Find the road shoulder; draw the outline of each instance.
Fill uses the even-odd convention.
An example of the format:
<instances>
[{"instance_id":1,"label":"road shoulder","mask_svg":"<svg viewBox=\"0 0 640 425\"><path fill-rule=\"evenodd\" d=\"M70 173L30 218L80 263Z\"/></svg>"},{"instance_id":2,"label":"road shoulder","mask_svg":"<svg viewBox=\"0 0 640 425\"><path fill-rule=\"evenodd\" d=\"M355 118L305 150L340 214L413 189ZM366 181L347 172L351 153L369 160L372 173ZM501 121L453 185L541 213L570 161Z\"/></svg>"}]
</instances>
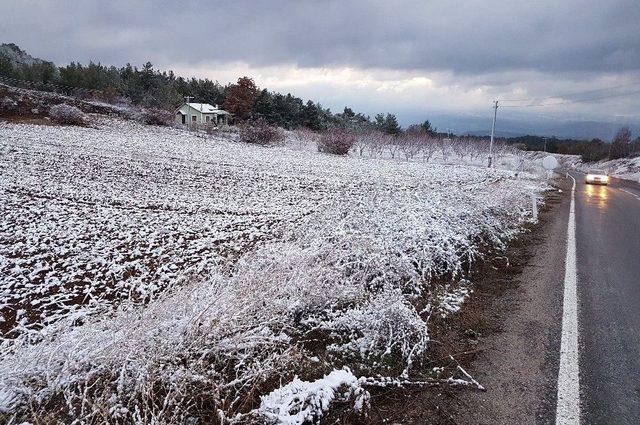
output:
<instances>
[{"instance_id":1,"label":"road shoulder","mask_svg":"<svg viewBox=\"0 0 640 425\"><path fill-rule=\"evenodd\" d=\"M484 348L474 361L471 368L474 375L488 390L483 393L466 391L457 395L458 407L452 417L454 424L538 424L554 422L561 323L567 224L571 189L570 181L559 181L564 195L552 194L548 196L548 207L541 213L539 228L533 231L526 245L524 256L531 256L509 289L504 294L493 301L491 309L497 313L495 319L500 325L501 331L487 336L478 345Z\"/></svg>"}]
</instances>

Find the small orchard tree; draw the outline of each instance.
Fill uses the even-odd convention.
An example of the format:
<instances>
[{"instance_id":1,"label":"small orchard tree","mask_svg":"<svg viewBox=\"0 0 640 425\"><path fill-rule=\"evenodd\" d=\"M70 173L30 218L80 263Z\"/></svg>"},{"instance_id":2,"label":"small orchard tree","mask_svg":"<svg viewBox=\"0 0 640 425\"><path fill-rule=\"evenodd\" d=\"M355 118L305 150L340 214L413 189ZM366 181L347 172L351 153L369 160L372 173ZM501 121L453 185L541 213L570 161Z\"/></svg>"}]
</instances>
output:
<instances>
[{"instance_id":1,"label":"small orchard tree","mask_svg":"<svg viewBox=\"0 0 640 425\"><path fill-rule=\"evenodd\" d=\"M447 137L439 139L438 143L444 162L447 163L451 148L451 139Z\"/></svg>"},{"instance_id":2,"label":"small orchard tree","mask_svg":"<svg viewBox=\"0 0 640 425\"><path fill-rule=\"evenodd\" d=\"M372 131L368 134L369 140L367 146L371 156L382 156L385 149L385 144L387 136L379 131Z\"/></svg>"},{"instance_id":3,"label":"small orchard tree","mask_svg":"<svg viewBox=\"0 0 640 425\"><path fill-rule=\"evenodd\" d=\"M400 148L404 155L407 160L409 160L416 156L421 150L423 143L423 139L422 135L418 134L406 134L397 138L400 145Z\"/></svg>"},{"instance_id":4,"label":"small orchard tree","mask_svg":"<svg viewBox=\"0 0 640 425\"><path fill-rule=\"evenodd\" d=\"M438 140L434 137L428 136L424 138L421 151L422 153L423 161L428 162L436 152L438 148Z\"/></svg>"},{"instance_id":5,"label":"small orchard tree","mask_svg":"<svg viewBox=\"0 0 640 425\"><path fill-rule=\"evenodd\" d=\"M354 148L360 157L362 157L366 151L369 151L372 155L376 153L376 146L375 146L382 135L379 131L371 127L367 127L356 132L356 139L355 143Z\"/></svg>"},{"instance_id":6,"label":"small orchard tree","mask_svg":"<svg viewBox=\"0 0 640 425\"><path fill-rule=\"evenodd\" d=\"M291 137L293 141L297 144L297 148L301 149L306 145L313 143L317 143L319 137L318 133L306 127L301 127L291 132Z\"/></svg>"},{"instance_id":7,"label":"small orchard tree","mask_svg":"<svg viewBox=\"0 0 640 425\"><path fill-rule=\"evenodd\" d=\"M400 147L400 142L398 137L389 135L385 135L387 136L384 139L384 144L392 159L395 159L396 155L397 154Z\"/></svg>"}]
</instances>

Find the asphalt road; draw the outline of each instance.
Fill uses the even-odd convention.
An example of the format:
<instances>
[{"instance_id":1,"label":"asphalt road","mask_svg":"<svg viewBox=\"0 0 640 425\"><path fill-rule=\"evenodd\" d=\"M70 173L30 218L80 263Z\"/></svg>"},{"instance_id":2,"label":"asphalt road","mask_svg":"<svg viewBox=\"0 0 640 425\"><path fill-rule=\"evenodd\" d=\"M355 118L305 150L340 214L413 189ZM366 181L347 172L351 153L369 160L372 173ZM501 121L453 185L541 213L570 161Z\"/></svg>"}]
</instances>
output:
<instances>
[{"instance_id":1,"label":"asphalt road","mask_svg":"<svg viewBox=\"0 0 640 425\"><path fill-rule=\"evenodd\" d=\"M576 180L575 201L575 221L578 317L581 424L640 424L640 184L614 179L609 186L585 185L583 173L572 173ZM474 361L472 373L488 390L483 393L466 392L458 397L459 404L451 422L458 424L556 424L556 401L561 328L563 310L562 299L567 249L567 225L569 218L569 196L565 196L552 210L542 214L540 242L530 241L526 242L533 254L518 279L518 289L499 298L503 306L494 310L504 313L502 332L485 337L480 346L484 352ZM569 194L572 180L558 180L565 194Z\"/></svg>"},{"instance_id":2,"label":"asphalt road","mask_svg":"<svg viewBox=\"0 0 640 425\"><path fill-rule=\"evenodd\" d=\"M632 183L614 180L609 186L586 185L582 174L574 173L577 182L575 195L576 209L576 248L579 338L580 346L580 387L583 424L640 424L640 185Z\"/></svg>"}]
</instances>

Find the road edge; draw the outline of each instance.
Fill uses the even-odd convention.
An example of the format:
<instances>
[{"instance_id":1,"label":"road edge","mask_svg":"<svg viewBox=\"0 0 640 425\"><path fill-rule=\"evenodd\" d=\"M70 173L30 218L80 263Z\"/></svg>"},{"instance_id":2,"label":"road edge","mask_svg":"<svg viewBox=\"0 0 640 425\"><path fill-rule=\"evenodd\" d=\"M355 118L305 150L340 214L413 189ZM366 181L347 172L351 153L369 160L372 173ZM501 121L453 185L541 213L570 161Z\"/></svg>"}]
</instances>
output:
<instances>
[{"instance_id":1,"label":"road edge","mask_svg":"<svg viewBox=\"0 0 640 425\"><path fill-rule=\"evenodd\" d=\"M556 425L576 425L580 423L579 360L578 327L577 276L576 251L575 189L577 184L575 178L567 173L567 177L573 179L568 223L567 228L567 244L565 262L565 271L562 310L562 323L560 357L557 387Z\"/></svg>"}]
</instances>

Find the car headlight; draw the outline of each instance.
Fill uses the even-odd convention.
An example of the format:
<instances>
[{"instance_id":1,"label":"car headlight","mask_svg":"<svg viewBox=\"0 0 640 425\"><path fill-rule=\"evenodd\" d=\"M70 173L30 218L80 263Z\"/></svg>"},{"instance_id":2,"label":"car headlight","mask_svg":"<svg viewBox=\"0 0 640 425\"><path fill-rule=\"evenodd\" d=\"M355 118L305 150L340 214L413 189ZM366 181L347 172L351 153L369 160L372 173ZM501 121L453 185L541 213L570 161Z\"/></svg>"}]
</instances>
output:
<instances>
[{"instance_id":1,"label":"car headlight","mask_svg":"<svg viewBox=\"0 0 640 425\"><path fill-rule=\"evenodd\" d=\"M590 181L595 179L595 176L590 174L589 174L586 176L587 180L591 180Z\"/></svg>"}]
</instances>

